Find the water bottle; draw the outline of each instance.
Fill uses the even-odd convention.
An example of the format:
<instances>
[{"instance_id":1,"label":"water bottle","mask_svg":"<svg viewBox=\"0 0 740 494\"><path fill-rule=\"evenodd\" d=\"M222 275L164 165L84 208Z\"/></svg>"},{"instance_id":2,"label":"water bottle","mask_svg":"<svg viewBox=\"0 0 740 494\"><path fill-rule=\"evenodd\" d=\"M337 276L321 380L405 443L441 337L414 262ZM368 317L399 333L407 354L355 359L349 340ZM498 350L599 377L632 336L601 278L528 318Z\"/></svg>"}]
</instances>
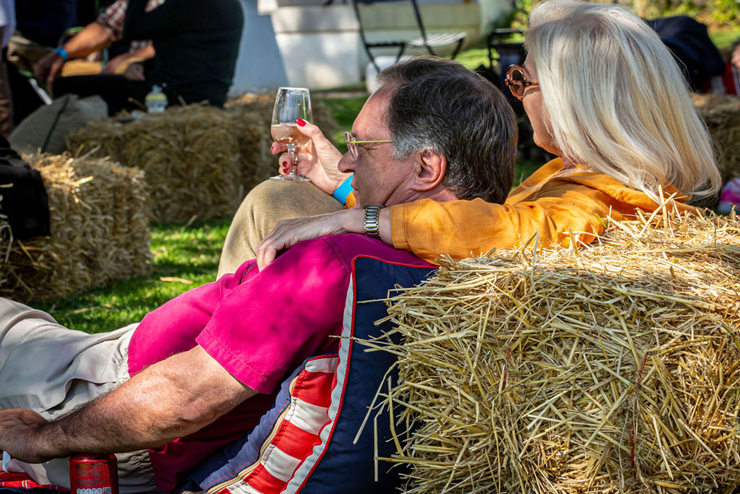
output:
<instances>
[{"instance_id":1,"label":"water bottle","mask_svg":"<svg viewBox=\"0 0 740 494\"><path fill-rule=\"evenodd\" d=\"M147 94L145 99L145 103L150 114L159 113L164 113L168 105L167 96L163 92L162 88L158 85L154 85L151 91Z\"/></svg>"}]
</instances>

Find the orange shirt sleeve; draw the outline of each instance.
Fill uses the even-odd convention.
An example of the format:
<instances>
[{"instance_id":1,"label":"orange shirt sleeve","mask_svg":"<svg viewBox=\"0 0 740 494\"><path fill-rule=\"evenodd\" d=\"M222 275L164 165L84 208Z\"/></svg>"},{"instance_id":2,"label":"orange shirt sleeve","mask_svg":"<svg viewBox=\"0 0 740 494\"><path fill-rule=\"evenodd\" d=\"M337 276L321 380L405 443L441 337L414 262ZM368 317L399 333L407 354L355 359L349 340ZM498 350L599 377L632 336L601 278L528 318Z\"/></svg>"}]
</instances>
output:
<instances>
[{"instance_id":1,"label":"orange shirt sleeve","mask_svg":"<svg viewBox=\"0 0 740 494\"><path fill-rule=\"evenodd\" d=\"M419 257L430 262L444 254L457 258L476 256L496 248L508 248L523 245L537 233L539 246L558 243L566 246L570 244L570 231L580 240L588 243L603 231L602 221L609 213L609 206L600 201L575 193L573 197L551 198L504 205L488 203L480 199L439 203L427 199L391 208L391 231L394 247L410 251ZM580 206L573 207L574 201L581 202Z\"/></svg>"},{"instance_id":2,"label":"orange shirt sleeve","mask_svg":"<svg viewBox=\"0 0 740 494\"><path fill-rule=\"evenodd\" d=\"M488 203L480 199L468 201L435 202L427 199L391 207L391 231L394 247L412 252L421 258L431 262L445 254L458 259L482 254L494 248L513 248L524 244L537 233L540 247L555 243L568 247L572 234L578 240L588 244L604 230L604 219L609 216L619 221L626 215L634 214L635 209L653 210L658 206L643 193L629 188L605 175L583 172L562 176L556 174L563 166L551 161L511 193L505 205Z\"/></svg>"}]
</instances>

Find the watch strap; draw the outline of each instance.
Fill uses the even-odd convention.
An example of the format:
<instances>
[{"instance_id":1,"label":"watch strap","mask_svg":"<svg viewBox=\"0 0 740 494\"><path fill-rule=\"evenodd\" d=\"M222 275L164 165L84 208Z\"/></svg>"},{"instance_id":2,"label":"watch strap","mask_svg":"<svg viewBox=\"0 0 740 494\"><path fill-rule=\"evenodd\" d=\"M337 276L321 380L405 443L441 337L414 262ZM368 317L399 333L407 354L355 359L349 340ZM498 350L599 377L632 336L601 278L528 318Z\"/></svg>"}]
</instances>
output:
<instances>
[{"instance_id":1,"label":"watch strap","mask_svg":"<svg viewBox=\"0 0 740 494\"><path fill-rule=\"evenodd\" d=\"M379 213L383 206L369 206L365 208L364 221L365 235L369 237L376 238L380 238L379 221Z\"/></svg>"}]
</instances>

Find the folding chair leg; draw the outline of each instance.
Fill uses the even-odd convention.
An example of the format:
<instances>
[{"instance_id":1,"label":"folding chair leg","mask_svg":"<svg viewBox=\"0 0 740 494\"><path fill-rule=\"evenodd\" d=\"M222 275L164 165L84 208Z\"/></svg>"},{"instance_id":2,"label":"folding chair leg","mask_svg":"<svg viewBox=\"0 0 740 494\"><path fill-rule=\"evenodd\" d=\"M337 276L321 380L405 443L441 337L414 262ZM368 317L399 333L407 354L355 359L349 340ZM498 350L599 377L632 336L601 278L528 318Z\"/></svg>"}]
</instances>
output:
<instances>
[{"instance_id":1,"label":"folding chair leg","mask_svg":"<svg viewBox=\"0 0 740 494\"><path fill-rule=\"evenodd\" d=\"M396 59L396 63L398 63L403 55L405 51L406 46L404 43L402 46L401 44L400 50L398 54ZM378 74L380 71L381 70L378 70ZM377 66L376 67L377 69Z\"/></svg>"},{"instance_id":2,"label":"folding chair leg","mask_svg":"<svg viewBox=\"0 0 740 494\"><path fill-rule=\"evenodd\" d=\"M380 73L380 69L378 65L375 60L375 59L371 54L369 57L371 62L375 68L376 69L376 73L378 74ZM369 55L369 50L367 50L368 52Z\"/></svg>"},{"instance_id":3,"label":"folding chair leg","mask_svg":"<svg viewBox=\"0 0 740 494\"><path fill-rule=\"evenodd\" d=\"M452 60L455 60L456 57L460 51L463 44L464 38L459 40L457 45L451 57Z\"/></svg>"}]
</instances>

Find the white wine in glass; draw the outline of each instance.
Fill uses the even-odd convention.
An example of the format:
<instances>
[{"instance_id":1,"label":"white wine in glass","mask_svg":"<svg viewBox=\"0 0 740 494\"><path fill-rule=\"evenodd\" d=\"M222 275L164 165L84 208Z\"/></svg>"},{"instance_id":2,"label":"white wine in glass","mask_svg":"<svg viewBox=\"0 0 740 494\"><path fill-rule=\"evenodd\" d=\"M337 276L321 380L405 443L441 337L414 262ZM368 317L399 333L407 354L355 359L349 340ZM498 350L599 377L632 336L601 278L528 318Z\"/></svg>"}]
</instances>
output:
<instances>
[{"instance_id":1,"label":"white wine in glass","mask_svg":"<svg viewBox=\"0 0 740 494\"><path fill-rule=\"evenodd\" d=\"M300 132L295 121L301 119L307 122L312 122L312 115L309 89L303 88L280 87L277 93L272 119L271 134L275 142L284 144L288 150L291 172L287 175L280 175L270 178L274 180L311 181L307 178L296 174L297 149L304 146L309 142L309 138Z\"/></svg>"}]
</instances>

